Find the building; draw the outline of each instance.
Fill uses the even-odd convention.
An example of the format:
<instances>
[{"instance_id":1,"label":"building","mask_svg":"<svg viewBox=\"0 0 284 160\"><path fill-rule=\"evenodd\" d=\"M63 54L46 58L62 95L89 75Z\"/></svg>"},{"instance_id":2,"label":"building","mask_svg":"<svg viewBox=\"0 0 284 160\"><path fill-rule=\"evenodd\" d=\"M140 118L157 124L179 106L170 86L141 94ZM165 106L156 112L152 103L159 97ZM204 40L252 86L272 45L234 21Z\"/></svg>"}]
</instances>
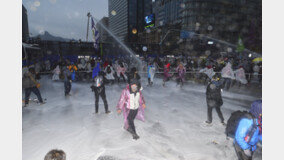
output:
<instances>
[{"instance_id":1,"label":"building","mask_svg":"<svg viewBox=\"0 0 284 160\"><path fill-rule=\"evenodd\" d=\"M136 42L138 38L138 33L143 32L144 30L144 24L145 26L144 20L145 16L150 15L152 12L152 0L109 0L109 27L112 32L121 40L125 41L126 42Z\"/></svg>"},{"instance_id":2,"label":"building","mask_svg":"<svg viewBox=\"0 0 284 160\"><path fill-rule=\"evenodd\" d=\"M27 12L26 8L22 5L22 40L23 42L27 42L29 38L29 34L28 19Z\"/></svg>"},{"instance_id":3,"label":"building","mask_svg":"<svg viewBox=\"0 0 284 160\"><path fill-rule=\"evenodd\" d=\"M109 27L113 34L114 34L121 40L123 40L126 35L128 34L128 10L127 8L128 4L128 0L110 0L108 1L109 9Z\"/></svg>"},{"instance_id":4,"label":"building","mask_svg":"<svg viewBox=\"0 0 284 160\"><path fill-rule=\"evenodd\" d=\"M181 10L182 16L182 29L185 30L192 31L222 40L228 42L232 44L237 44L238 37L241 37L245 45L245 47L261 53L261 49L255 47L257 46L261 46L261 13L262 15L261 6L261 0L200 0L183 0L183 4L185 7Z\"/></svg>"},{"instance_id":5,"label":"building","mask_svg":"<svg viewBox=\"0 0 284 160\"><path fill-rule=\"evenodd\" d=\"M155 13L156 19L156 26L162 26L167 24L170 25L174 25L181 22L181 17L182 2L184 0L155 0L157 1L153 2L153 13Z\"/></svg>"},{"instance_id":6,"label":"building","mask_svg":"<svg viewBox=\"0 0 284 160\"><path fill-rule=\"evenodd\" d=\"M107 31L102 27L101 26L100 24L104 25L107 29L109 25L108 21L109 23L109 21L108 17L104 17L99 21L100 22L96 24L96 29L97 27L100 36L99 38L99 42L104 43L108 40L109 35Z\"/></svg>"}]
</instances>

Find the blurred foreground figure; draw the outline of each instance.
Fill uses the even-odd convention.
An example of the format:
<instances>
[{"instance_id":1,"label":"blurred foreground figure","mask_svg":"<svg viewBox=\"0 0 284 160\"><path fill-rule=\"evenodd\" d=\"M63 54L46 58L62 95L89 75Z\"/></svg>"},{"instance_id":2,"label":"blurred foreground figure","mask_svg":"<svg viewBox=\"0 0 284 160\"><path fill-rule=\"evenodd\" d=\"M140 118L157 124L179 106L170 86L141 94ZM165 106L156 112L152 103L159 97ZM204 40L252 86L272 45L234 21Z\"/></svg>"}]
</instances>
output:
<instances>
[{"instance_id":1,"label":"blurred foreground figure","mask_svg":"<svg viewBox=\"0 0 284 160\"><path fill-rule=\"evenodd\" d=\"M45 157L44 160L66 160L66 155L64 151L60 150L52 150L48 152Z\"/></svg>"},{"instance_id":2,"label":"blurred foreground figure","mask_svg":"<svg viewBox=\"0 0 284 160\"><path fill-rule=\"evenodd\" d=\"M138 84L140 83L135 79L131 79L130 85L129 83L124 90L123 90L116 108L119 115L120 114L122 110L124 118L124 129L125 129L132 134L133 138L133 139L137 140L139 137L136 132L136 130L134 124L134 119L136 118L142 121L145 121L144 114L144 109L146 108L145 103L144 97L142 94L141 89Z\"/></svg>"},{"instance_id":3,"label":"blurred foreground figure","mask_svg":"<svg viewBox=\"0 0 284 160\"><path fill-rule=\"evenodd\" d=\"M252 157L254 152L257 148L257 143L262 140L262 100L257 100L252 103L251 108L248 115L240 120L235 134L234 145L235 150L239 160L252 160Z\"/></svg>"}]
</instances>

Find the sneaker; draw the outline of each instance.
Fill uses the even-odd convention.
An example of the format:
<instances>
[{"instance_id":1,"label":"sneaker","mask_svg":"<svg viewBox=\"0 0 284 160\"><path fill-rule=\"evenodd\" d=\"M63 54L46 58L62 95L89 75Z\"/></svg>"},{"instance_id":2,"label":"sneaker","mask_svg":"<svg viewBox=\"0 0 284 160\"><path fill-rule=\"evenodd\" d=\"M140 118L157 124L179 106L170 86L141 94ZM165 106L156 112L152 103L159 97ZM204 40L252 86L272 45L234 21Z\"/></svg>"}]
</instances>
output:
<instances>
[{"instance_id":1,"label":"sneaker","mask_svg":"<svg viewBox=\"0 0 284 160\"><path fill-rule=\"evenodd\" d=\"M29 105L30 104L26 104L22 107L28 107Z\"/></svg>"},{"instance_id":2,"label":"sneaker","mask_svg":"<svg viewBox=\"0 0 284 160\"><path fill-rule=\"evenodd\" d=\"M111 111L107 110L109 111L104 112L107 114L111 113Z\"/></svg>"},{"instance_id":3,"label":"sneaker","mask_svg":"<svg viewBox=\"0 0 284 160\"><path fill-rule=\"evenodd\" d=\"M211 121L207 121L209 120L205 121L205 123L210 124L213 122Z\"/></svg>"}]
</instances>

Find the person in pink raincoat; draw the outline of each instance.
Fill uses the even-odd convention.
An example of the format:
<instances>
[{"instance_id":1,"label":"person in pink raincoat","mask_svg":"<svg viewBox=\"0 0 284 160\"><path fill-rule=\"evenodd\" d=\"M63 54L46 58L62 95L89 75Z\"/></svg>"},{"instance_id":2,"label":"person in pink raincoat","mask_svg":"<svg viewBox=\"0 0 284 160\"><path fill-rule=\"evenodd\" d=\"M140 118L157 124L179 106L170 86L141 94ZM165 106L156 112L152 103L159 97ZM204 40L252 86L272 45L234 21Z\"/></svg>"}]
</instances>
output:
<instances>
[{"instance_id":1,"label":"person in pink raincoat","mask_svg":"<svg viewBox=\"0 0 284 160\"><path fill-rule=\"evenodd\" d=\"M116 107L117 109L118 114L123 113L124 119L124 129L125 129L132 134L134 140L140 139L136 132L134 121L135 118L144 122L145 121L144 114L144 109L146 108L145 103L144 97L138 84L139 83L136 79L132 79L131 81L122 92L118 103Z\"/></svg>"},{"instance_id":2,"label":"person in pink raincoat","mask_svg":"<svg viewBox=\"0 0 284 160\"><path fill-rule=\"evenodd\" d=\"M182 87L185 80L185 76L186 70L182 63L181 62L177 68L176 69L177 74L178 72L177 79L177 86L181 81L181 87Z\"/></svg>"},{"instance_id":3,"label":"person in pink raincoat","mask_svg":"<svg viewBox=\"0 0 284 160\"><path fill-rule=\"evenodd\" d=\"M169 80L171 76L172 77L173 76L169 73L170 69L170 63L167 63L164 67L164 73L163 86L165 86L165 82Z\"/></svg>"},{"instance_id":4,"label":"person in pink raincoat","mask_svg":"<svg viewBox=\"0 0 284 160\"><path fill-rule=\"evenodd\" d=\"M124 63L120 63L117 67L117 71L118 81L119 83L120 79L121 77L125 83L126 81L126 77L125 73L126 71L126 67L122 64Z\"/></svg>"}]
</instances>

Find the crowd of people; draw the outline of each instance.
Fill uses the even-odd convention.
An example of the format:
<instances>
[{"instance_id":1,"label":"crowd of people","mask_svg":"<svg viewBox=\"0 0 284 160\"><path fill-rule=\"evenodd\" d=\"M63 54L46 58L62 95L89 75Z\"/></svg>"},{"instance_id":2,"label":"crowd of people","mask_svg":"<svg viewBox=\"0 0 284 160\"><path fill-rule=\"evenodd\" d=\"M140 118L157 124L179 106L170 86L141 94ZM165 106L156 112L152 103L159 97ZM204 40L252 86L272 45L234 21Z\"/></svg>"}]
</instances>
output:
<instances>
[{"instance_id":1,"label":"crowd of people","mask_svg":"<svg viewBox=\"0 0 284 160\"><path fill-rule=\"evenodd\" d=\"M251 59L240 59L226 58L212 59L187 57L186 56L173 58L169 57L158 58L160 57L152 58L150 57L146 58L144 57L140 58L142 65L139 69L140 73L148 75L148 84L153 86L155 75L163 76L163 86L168 80L173 79L182 85L186 80L191 79L206 84L211 80L213 75L217 74L221 76L226 86L225 89L230 89L231 86L238 84L238 86L244 85L248 85L252 83L256 83L261 84L262 78L262 65L261 61L256 63L251 61ZM51 63L48 59L44 61L38 61L29 67L35 68L35 73L53 73L52 80L64 80L63 73L67 65L71 73L71 77L72 81L90 81L97 75L99 71L103 71L108 82L112 84L116 82L126 82L128 75L134 67L138 70L138 66L130 58L107 58L103 59L97 58L80 58L76 60L70 60L66 59ZM27 70L25 67L23 71Z\"/></svg>"},{"instance_id":2,"label":"crowd of people","mask_svg":"<svg viewBox=\"0 0 284 160\"><path fill-rule=\"evenodd\" d=\"M212 110L215 108L222 124L226 126L224 118L221 111L221 107L223 104L221 89L225 89L229 90L234 79L237 83L246 85L249 81L253 82L260 83L259 76L261 72L261 63L253 65L244 61L238 61L236 62L232 59L225 59L216 61L199 59L181 58L172 59L168 58L163 59L159 58L150 58L142 60L142 66L137 66L135 62L128 59L93 59L87 60L83 58L74 63L66 60L50 65L47 61L44 71L40 68L41 64L37 63L31 66L25 72L23 69L23 87L25 90L25 108L29 103L29 97L32 91L37 96L40 104L45 104L42 98L39 89L40 85L37 80L41 77L39 73L53 73L52 80L56 81L59 80L64 80L64 92L65 96L70 96L70 92L72 88L72 82L77 81L92 81L91 89L94 93L95 99L95 113L98 113L99 107L99 96L103 101L106 115L111 112L108 108L108 104L105 89L105 84L123 83L127 83L121 94L116 108L118 114L122 113L124 118L124 128L132 135L135 140L139 139L139 135L135 131L134 119L145 120L144 116L146 107L144 97L142 93L143 88L141 84L141 77L138 68L147 73L148 85L151 86L155 83L154 80L155 74L162 73L164 87L168 81L174 77L178 85L182 87L188 77L196 77L201 78L205 76L205 82L207 82L206 99L208 110L206 124L212 124ZM262 112L261 107L261 102L257 102L257 105L253 104L250 111L250 118L245 117L241 119L236 131L235 137L234 146L239 159L251 159L252 155L256 148L256 144L261 139L261 118ZM248 78L247 73L252 73L248 68L252 69L254 77ZM187 71L189 76L186 77ZM247 136L251 137L248 140Z\"/></svg>"}]
</instances>

